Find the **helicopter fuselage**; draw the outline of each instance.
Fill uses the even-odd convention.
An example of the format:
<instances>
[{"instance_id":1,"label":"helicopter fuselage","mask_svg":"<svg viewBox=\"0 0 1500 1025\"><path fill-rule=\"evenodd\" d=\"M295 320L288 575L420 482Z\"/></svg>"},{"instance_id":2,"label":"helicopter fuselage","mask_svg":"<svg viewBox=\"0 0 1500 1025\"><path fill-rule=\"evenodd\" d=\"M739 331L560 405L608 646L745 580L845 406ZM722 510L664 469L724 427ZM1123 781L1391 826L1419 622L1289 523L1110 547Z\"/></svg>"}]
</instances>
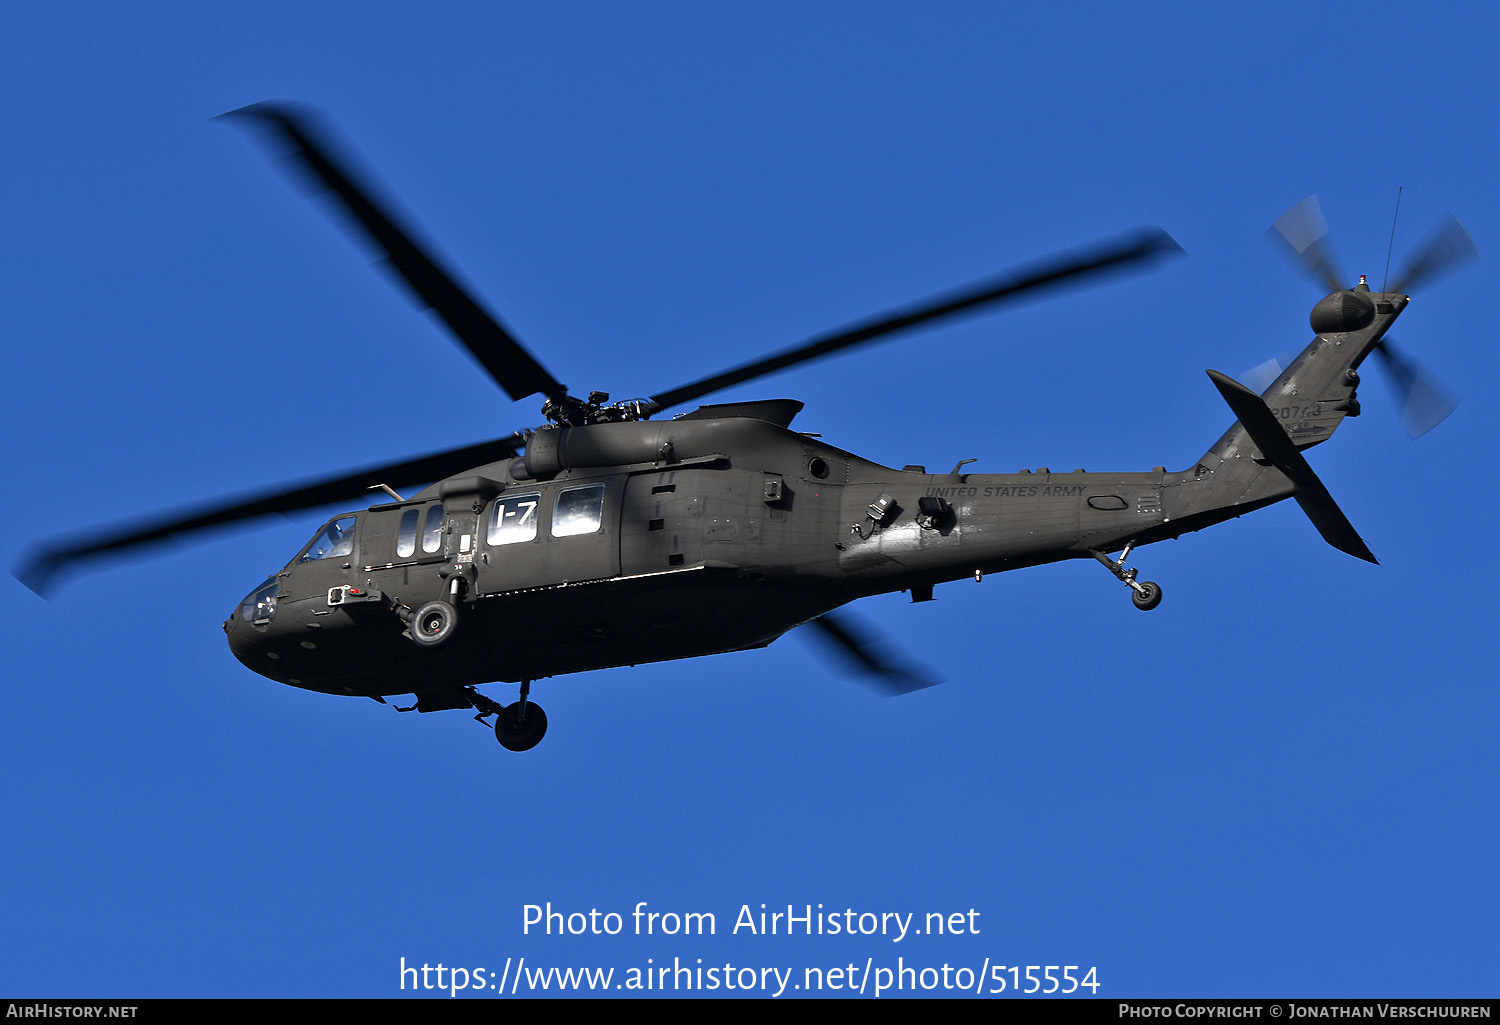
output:
<instances>
[{"instance_id":1,"label":"helicopter fuselage","mask_svg":"<svg viewBox=\"0 0 1500 1025\"><path fill-rule=\"evenodd\" d=\"M248 667L270 678L320 691L373 696L519 680L764 646L791 629L859 597L900 590L925 600L937 583L1109 550L1156 534L1164 523L1163 492L1176 477L1159 468L1145 473L930 474L920 467L892 470L755 415L715 416L702 418L556 429L561 465L527 468L525 458L482 466L401 501L335 517L304 553L275 577L274 616L265 616L267 600L248 600L227 625L235 653ZM405 615L435 599L459 609L453 636L429 650L413 645ZM527 450L533 464L548 457L534 437ZM588 465L608 454L620 461Z\"/></svg>"},{"instance_id":2,"label":"helicopter fuselage","mask_svg":"<svg viewBox=\"0 0 1500 1025\"><path fill-rule=\"evenodd\" d=\"M1134 576L1104 554L1163 540L1296 496L1331 542L1345 544L1320 502L1333 503L1296 451L1327 439L1347 415L1358 415L1356 369L1405 306L1406 296L1377 294L1367 317L1323 331L1261 397L1215 378L1238 413L1237 388L1262 410L1270 431L1247 412L1188 470L1105 473L1040 469L1001 474L928 473L924 467L887 468L789 428L802 403L789 400L711 405L676 419L544 428L528 437L524 456L478 466L404 500L334 517L294 561L251 594L224 625L237 658L260 675L306 689L353 695L429 694L432 708L462 688L755 648L856 598L901 590L926 601L938 583L1074 558L1097 558L1139 592ZM413 644L414 614L430 602L445 602L457 613L438 643Z\"/></svg>"}]
</instances>

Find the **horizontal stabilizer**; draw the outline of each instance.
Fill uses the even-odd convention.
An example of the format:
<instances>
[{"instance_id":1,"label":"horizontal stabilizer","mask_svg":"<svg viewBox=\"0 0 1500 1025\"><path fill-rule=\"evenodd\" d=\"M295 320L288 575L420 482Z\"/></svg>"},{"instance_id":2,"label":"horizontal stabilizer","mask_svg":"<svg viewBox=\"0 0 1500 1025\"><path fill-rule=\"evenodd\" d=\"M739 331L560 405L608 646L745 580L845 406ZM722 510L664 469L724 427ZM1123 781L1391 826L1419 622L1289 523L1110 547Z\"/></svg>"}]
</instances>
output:
<instances>
[{"instance_id":1,"label":"horizontal stabilizer","mask_svg":"<svg viewBox=\"0 0 1500 1025\"><path fill-rule=\"evenodd\" d=\"M1378 564L1376 559L1266 404L1257 394L1222 373L1210 369L1207 373L1265 459L1289 478L1299 488L1293 496L1325 540L1335 548L1368 562Z\"/></svg>"}]
</instances>

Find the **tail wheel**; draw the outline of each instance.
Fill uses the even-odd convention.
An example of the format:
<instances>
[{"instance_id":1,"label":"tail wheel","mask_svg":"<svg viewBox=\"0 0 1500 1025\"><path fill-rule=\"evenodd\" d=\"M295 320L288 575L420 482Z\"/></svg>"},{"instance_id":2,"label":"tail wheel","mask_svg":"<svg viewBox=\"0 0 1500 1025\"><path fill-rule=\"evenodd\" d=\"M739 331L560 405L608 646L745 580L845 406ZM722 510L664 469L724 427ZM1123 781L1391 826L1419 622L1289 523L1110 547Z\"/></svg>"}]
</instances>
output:
<instances>
[{"instance_id":1,"label":"tail wheel","mask_svg":"<svg viewBox=\"0 0 1500 1025\"><path fill-rule=\"evenodd\" d=\"M414 614L410 623L410 632L413 642L422 647L435 647L447 641L456 628L458 611L449 602L439 600L430 602L420 607Z\"/></svg>"},{"instance_id":2,"label":"tail wheel","mask_svg":"<svg viewBox=\"0 0 1500 1025\"><path fill-rule=\"evenodd\" d=\"M1155 582L1145 581L1138 585L1139 589L1132 588L1132 600L1136 608L1146 612L1156 608L1162 602L1162 590Z\"/></svg>"}]
</instances>

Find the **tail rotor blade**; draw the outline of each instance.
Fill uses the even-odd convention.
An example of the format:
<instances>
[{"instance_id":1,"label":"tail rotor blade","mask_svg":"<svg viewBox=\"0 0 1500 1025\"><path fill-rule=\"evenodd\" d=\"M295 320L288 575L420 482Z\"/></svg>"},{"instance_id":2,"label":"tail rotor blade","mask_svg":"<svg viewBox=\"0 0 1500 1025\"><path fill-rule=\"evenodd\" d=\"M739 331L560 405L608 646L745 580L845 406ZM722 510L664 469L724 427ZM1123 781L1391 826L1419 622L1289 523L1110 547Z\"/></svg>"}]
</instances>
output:
<instances>
[{"instance_id":1,"label":"tail rotor blade","mask_svg":"<svg viewBox=\"0 0 1500 1025\"><path fill-rule=\"evenodd\" d=\"M1406 293L1418 282L1479 257L1477 247L1468 232L1458 220L1450 215L1434 231L1412 259L1391 291Z\"/></svg>"},{"instance_id":2,"label":"tail rotor blade","mask_svg":"<svg viewBox=\"0 0 1500 1025\"><path fill-rule=\"evenodd\" d=\"M1390 379L1400 407L1403 428L1414 439L1426 434L1446 419L1457 407L1458 401L1415 361L1397 350L1387 338L1381 342L1375 350L1390 373Z\"/></svg>"},{"instance_id":3,"label":"tail rotor blade","mask_svg":"<svg viewBox=\"0 0 1500 1025\"><path fill-rule=\"evenodd\" d=\"M1313 195L1292 207L1272 225L1267 234L1279 246L1285 246L1290 256L1302 267L1305 272L1330 292L1339 291L1348 287L1348 280L1339 268L1328 238L1329 232L1316 196Z\"/></svg>"}]
</instances>

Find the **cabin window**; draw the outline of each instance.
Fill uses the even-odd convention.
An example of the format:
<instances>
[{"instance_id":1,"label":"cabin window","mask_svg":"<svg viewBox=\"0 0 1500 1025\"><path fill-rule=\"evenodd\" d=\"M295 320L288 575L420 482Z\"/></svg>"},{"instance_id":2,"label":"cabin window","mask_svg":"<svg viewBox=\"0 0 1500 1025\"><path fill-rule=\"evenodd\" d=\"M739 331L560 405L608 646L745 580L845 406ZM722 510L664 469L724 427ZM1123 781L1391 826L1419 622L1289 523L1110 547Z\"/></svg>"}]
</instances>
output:
<instances>
[{"instance_id":1,"label":"cabin window","mask_svg":"<svg viewBox=\"0 0 1500 1025\"><path fill-rule=\"evenodd\" d=\"M353 552L354 529L357 517L353 514L336 518L325 526L303 550L296 561L298 564L327 558L348 556Z\"/></svg>"},{"instance_id":2,"label":"cabin window","mask_svg":"<svg viewBox=\"0 0 1500 1025\"><path fill-rule=\"evenodd\" d=\"M422 552L429 554L438 552L442 546L442 528L444 512L441 504L429 507L427 511L422 536Z\"/></svg>"},{"instance_id":3,"label":"cabin window","mask_svg":"<svg viewBox=\"0 0 1500 1025\"><path fill-rule=\"evenodd\" d=\"M552 536L557 537L581 535L597 532L601 527L605 488L605 484L599 483L567 489L559 493L554 511L552 525Z\"/></svg>"},{"instance_id":4,"label":"cabin window","mask_svg":"<svg viewBox=\"0 0 1500 1025\"><path fill-rule=\"evenodd\" d=\"M403 558L412 556L415 552L418 522L420 514L420 510L413 508L404 511L401 518L398 533L396 548L396 556Z\"/></svg>"},{"instance_id":5,"label":"cabin window","mask_svg":"<svg viewBox=\"0 0 1500 1025\"><path fill-rule=\"evenodd\" d=\"M528 493L507 496L497 500L492 508L487 533L487 542L491 545L502 545L530 541L536 537L540 493Z\"/></svg>"}]
</instances>

